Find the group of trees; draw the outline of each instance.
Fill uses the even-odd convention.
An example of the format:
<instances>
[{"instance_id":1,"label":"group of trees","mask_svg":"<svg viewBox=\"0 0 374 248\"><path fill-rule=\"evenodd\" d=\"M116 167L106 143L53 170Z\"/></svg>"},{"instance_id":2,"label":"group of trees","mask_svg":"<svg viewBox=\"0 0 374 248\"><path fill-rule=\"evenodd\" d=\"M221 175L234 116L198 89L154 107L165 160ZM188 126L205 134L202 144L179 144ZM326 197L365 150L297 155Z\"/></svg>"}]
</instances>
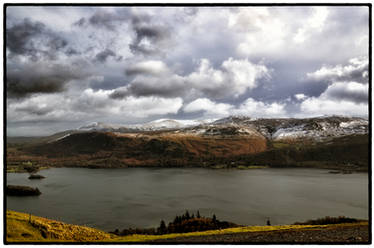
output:
<instances>
[{"instance_id":1,"label":"group of trees","mask_svg":"<svg viewBox=\"0 0 374 248\"><path fill-rule=\"evenodd\" d=\"M198 210L196 214L189 215L191 214L187 211L181 216L176 216L173 222L171 222L166 226L165 222L162 220L158 229L157 230L159 234L174 233L181 233L201 231L218 229L231 227L237 225L224 221L219 221L214 213L211 218L207 217L202 217Z\"/></svg>"},{"instance_id":2,"label":"group of trees","mask_svg":"<svg viewBox=\"0 0 374 248\"><path fill-rule=\"evenodd\" d=\"M193 232L200 231L220 229L234 227L239 225L225 221L219 221L214 213L211 218L201 216L198 210L195 215L193 212L191 215L187 209L184 214L180 216L177 215L172 222L170 222L166 225L165 221L162 219L158 228L138 229L125 229L121 232L117 229L113 234L124 236L122 235L139 234L155 234L180 233Z\"/></svg>"}]
</instances>

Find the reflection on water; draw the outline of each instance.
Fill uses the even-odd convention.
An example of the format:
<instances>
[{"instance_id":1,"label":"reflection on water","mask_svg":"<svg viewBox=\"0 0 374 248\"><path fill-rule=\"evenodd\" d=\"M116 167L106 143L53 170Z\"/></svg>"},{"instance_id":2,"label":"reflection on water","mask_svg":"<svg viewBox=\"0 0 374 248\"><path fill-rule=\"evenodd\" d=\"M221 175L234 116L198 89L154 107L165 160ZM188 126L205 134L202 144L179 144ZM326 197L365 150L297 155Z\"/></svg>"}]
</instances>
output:
<instances>
[{"instance_id":1,"label":"reflection on water","mask_svg":"<svg viewBox=\"0 0 374 248\"><path fill-rule=\"evenodd\" d=\"M194 212L199 210L202 215L209 216L215 213L219 219L247 225L264 225L269 217L272 224L289 224L299 221L327 216L345 216L368 219L368 174L329 174L327 170L307 169L262 169L240 170L214 170L195 168L180 168L148 169L144 168L110 169L56 168L39 172L47 178L40 180L27 180L28 174L22 173L7 173L7 184L26 185L39 188L43 194L37 197L7 197L7 209L25 212L74 224L83 224L107 231L131 227L157 227L161 219L171 221L176 215L181 214L187 209Z\"/></svg>"}]
</instances>

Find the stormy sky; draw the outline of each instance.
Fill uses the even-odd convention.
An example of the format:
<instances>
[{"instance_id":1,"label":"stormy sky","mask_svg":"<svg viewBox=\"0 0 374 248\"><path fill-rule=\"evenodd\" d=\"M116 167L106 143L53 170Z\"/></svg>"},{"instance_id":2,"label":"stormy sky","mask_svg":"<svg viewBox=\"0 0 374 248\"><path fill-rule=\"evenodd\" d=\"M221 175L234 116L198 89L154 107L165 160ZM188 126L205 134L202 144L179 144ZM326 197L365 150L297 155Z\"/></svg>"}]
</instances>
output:
<instances>
[{"instance_id":1,"label":"stormy sky","mask_svg":"<svg viewBox=\"0 0 374 248\"><path fill-rule=\"evenodd\" d=\"M229 115L242 115L254 117L306 117L326 115L368 116L368 7L350 6L226 7L113 7L11 6L6 9L6 48L7 136L26 136L43 135L74 128L95 121L120 124L142 123L162 118L185 119L206 119L225 117Z\"/></svg>"}]
</instances>

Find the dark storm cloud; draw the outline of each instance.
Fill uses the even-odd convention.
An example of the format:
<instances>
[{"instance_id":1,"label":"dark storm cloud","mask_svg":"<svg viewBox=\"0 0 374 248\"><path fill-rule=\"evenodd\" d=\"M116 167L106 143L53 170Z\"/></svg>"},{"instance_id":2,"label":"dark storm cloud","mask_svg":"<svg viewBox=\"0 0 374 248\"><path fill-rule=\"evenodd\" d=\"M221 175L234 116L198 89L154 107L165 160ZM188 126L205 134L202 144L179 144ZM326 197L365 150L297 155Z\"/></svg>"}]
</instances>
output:
<instances>
[{"instance_id":1,"label":"dark storm cloud","mask_svg":"<svg viewBox=\"0 0 374 248\"><path fill-rule=\"evenodd\" d=\"M110 98L115 99L121 99L125 98L129 96L143 97L152 96L156 96L170 98L180 96L186 94L186 88L179 84L172 84L169 82L162 85L162 83L155 80L151 83L147 82L146 79L143 81L139 81L134 82L127 87L123 87L115 90L114 92L109 95ZM156 84L159 87L155 87Z\"/></svg>"},{"instance_id":2,"label":"dark storm cloud","mask_svg":"<svg viewBox=\"0 0 374 248\"><path fill-rule=\"evenodd\" d=\"M137 54L149 55L156 54L160 52L158 49L152 48L152 49L144 47L145 46L130 44L129 47L132 52L132 53Z\"/></svg>"},{"instance_id":3,"label":"dark storm cloud","mask_svg":"<svg viewBox=\"0 0 374 248\"><path fill-rule=\"evenodd\" d=\"M105 50L99 53L95 56L95 59L102 63L106 62L107 58L111 56L114 57L116 57L116 54L110 49L105 49Z\"/></svg>"},{"instance_id":4,"label":"dark storm cloud","mask_svg":"<svg viewBox=\"0 0 374 248\"><path fill-rule=\"evenodd\" d=\"M141 27L135 27L135 31L137 35L137 40L138 42L145 38L147 38L157 40L162 39L165 35L166 31L161 27L156 27L158 26L153 27L149 26L143 26Z\"/></svg>"},{"instance_id":5,"label":"dark storm cloud","mask_svg":"<svg viewBox=\"0 0 374 248\"><path fill-rule=\"evenodd\" d=\"M151 16L147 15L148 14L133 13L130 8L123 8L115 11L101 10L94 11L96 12L88 18L82 18L73 24L80 27L90 25L108 30L116 33L119 29L119 26L123 24L128 24L130 28L134 33L135 37L129 46L130 50L135 54L150 55L160 53L164 44L160 44L166 41L170 36L169 27L158 25L153 25ZM190 11L190 15L194 13L194 11ZM148 44L144 44L145 41Z\"/></svg>"},{"instance_id":6,"label":"dark storm cloud","mask_svg":"<svg viewBox=\"0 0 374 248\"><path fill-rule=\"evenodd\" d=\"M361 103L368 103L368 87L369 86L356 83L337 83L337 84L330 86L324 94L325 95L330 99L341 100L345 100L353 102L360 104Z\"/></svg>"},{"instance_id":7,"label":"dark storm cloud","mask_svg":"<svg viewBox=\"0 0 374 248\"><path fill-rule=\"evenodd\" d=\"M77 55L82 54L75 49L73 48L68 48L65 53L68 57L69 56Z\"/></svg>"},{"instance_id":8,"label":"dark storm cloud","mask_svg":"<svg viewBox=\"0 0 374 248\"><path fill-rule=\"evenodd\" d=\"M314 89L318 87L321 89L324 85L327 89L323 94L330 98L337 100L346 100L358 103L362 103L367 102L368 98L367 83L368 85L368 61L367 57L352 58L344 65L328 66L324 66L312 73L307 73L309 87Z\"/></svg>"},{"instance_id":9,"label":"dark storm cloud","mask_svg":"<svg viewBox=\"0 0 374 248\"><path fill-rule=\"evenodd\" d=\"M109 97L113 99L120 99L124 98L128 96L134 96L138 97L145 96L154 96L170 98L175 97L186 95L190 89L189 88L184 79L175 75L167 74L163 74L162 76L158 76L149 71L144 70L143 72L144 74L135 74L139 76L137 76L129 83L125 86L116 89ZM140 71L136 72L140 73Z\"/></svg>"},{"instance_id":10,"label":"dark storm cloud","mask_svg":"<svg viewBox=\"0 0 374 248\"><path fill-rule=\"evenodd\" d=\"M136 54L136 53L140 53L145 55L149 55L161 52L160 51L159 46L161 42L165 41L170 37L170 33L166 27L162 26L146 25L148 26L141 25L139 26L137 25L133 28L136 35L133 41L129 46L132 52ZM151 43L147 45L142 43L144 41Z\"/></svg>"},{"instance_id":11,"label":"dark storm cloud","mask_svg":"<svg viewBox=\"0 0 374 248\"><path fill-rule=\"evenodd\" d=\"M89 19L88 17L88 23L94 26L101 27L105 28L112 31L115 31L117 27L118 23L124 22L128 21L131 17L130 9L126 8L123 8L119 10L114 12L110 12L105 10L99 10L94 13ZM79 26L83 26L87 21L83 18L76 23Z\"/></svg>"},{"instance_id":12,"label":"dark storm cloud","mask_svg":"<svg viewBox=\"0 0 374 248\"><path fill-rule=\"evenodd\" d=\"M196 7L187 7L183 8L183 11L186 15L193 16L197 14L199 9Z\"/></svg>"},{"instance_id":13,"label":"dark storm cloud","mask_svg":"<svg viewBox=\"0 0 374 248\"><path fill-rule=\"evenodd\" d=\"M11 97L22 98L29 94L38 93L52 93L59 92L63 91L63 81L53 78L34 77L28 80L27 84L24 83L26 79L21 77L17 77L16 75L8 75L7 84L7 88L8 96Z\"/></svg>"},{"instance_id":14,"label":"dark storm cloud","mask_svg":"<svg viewBox=\"0 0 374 248\"><path fill-rule=\"evenodd\" d=\"M352 71L352 72L346 80L349 81L353 81L363 83L368 83L368 64L365 65L365 66L357 70Z\"/></svg>"},{"instance_id":15,"label":"dark storm cloud","mask_svg":"<svg viewBox=\"0 0 374 248\"><path fill-rule=\"evenodd\" d=\"M106 28L110 30L114 30L115 28L115 26L113 22L116 20L116 16L114 16L110 13L102 11L97 11L94 15L89 18L89 23L96 26L101 26Z\"/></svg>"},{"instance_id":16,"label":"dark storm cloud","mask_svg":"<svg viewBox=\"0 0 374 248\"><path fill-rule=\"evenodd\" d=\"M76 71L72 68L66 66L60 65L55 65L51 66L44 63L40 63L36 64L31 64L19 66L9 67L6 74L7 77L6 82L8 97L13 98L22 98L35 93L51 93L60 92L65 90L65 84L71 80L83 78L85 76L83 72Z\"/></svg>"},{"instance_id":17,"label":"dark storm cloud","mask_svg":"<svg viewBox=\"0 0 374 248\"><path fill-rule=\"evenodd\" d=\"M131 85L131 87L123 89L118 89L109 95L110 98L115 99L121 99L125 98L129 96L143 97L152 96L157 96L162 97L171 98L183 95L184 93L184 88L182 87L177 86L172 88L170 87L161 87L157 88L150 86L145 83L142 86L140 82L137 84Z\"/></svg>"},{"instance_id":18,"label":"dark storm cloud","mask_svg":"<svg viewBox=\"0 0 374 248\"><path fill-rule=\"evenodd\" d=\"M25 18L22 22L16 24L11 27L6 29L6 45L10 52L10 57L13 55L22 55L27 56L34 60L37 60L42 57L46 57L49 59L56 59L56 52L65 48L69 44L66 40L47 28L46 25L40 22L34 22L27 18Z\"/></svg>"},{"instance_id":19,"label":"dark storm cloud","mask_svg":"<svg viewBox=\"0 0 374 248\"><path fill-rule=\"evenodd\" d=\"M150 71L145 68L134 67L130 67L125 69L125 74L128 76L135 76L141 74L148 74L149 72Z\"/></svg>"},{"instance_id":20,"label":"dark storm cloud","mask_svg":"<svg viewBox=\"0 0 374 248\"><path fill-rule=\"evenodd\" d=\"M146 23L150 23L151 21L151 17L149 15L143 14L132 14L131 18L131 22L133 26L138 25L144 23L142 24Z\"/></svg>"},{"instance_id":21,"label":"dark storm cloud","mask_svg":"<svg viewBox=\"0 0 374 248\"><path fill-rule=\"evenodd\" d=\"M109 95L110 98L115 99L122 99L128 96L130 96L130 92L126 89L128 88L121 88L123 89L118 89L114 91L114 92Z\"/></svg>"},{"instance_id":22,"label":"dark storm cloud","mask_svg":"<svg viewBox=\"0 0 374 248\"><path fill-rule=\"evenodd\" d=\"M130 89L131 94L138 96L151 96L172 97L181 96L185 94L187 89L185 89L184 85L180 84L180 83L173 80L164 79L160 79L156 80L151 83L147 82L147 81L146 77L145 79L141 81L139 80L131 84L129 89ZM156 84L159 87L155 87Z\"/></svg>"},{"instance_id":23,"label":"dark storm cloud","mask_svg":"<svg viewBox=\"0 0 374 248\"><path fill-rule=\"evenodd\" d=\"M103 9L99 9L94 12L91 16L87 18L83 17L78 20L73 25L81 27L86 27L84 26L90 25L101 28L107 29L111 31L116 31L119 25L124 23L126 24L137 25L141 23L149 23L151 19L149 15L143 14L136 14L131 12L131 8L121 8L114 11L110 11Z\"/></svg>"},{"instance_id":24,"label":"dark storm cloud","mask_svg":"<svg viewBox=\"0 0 374 248\"><path fill-rule=\"evenodd\" d=\"M312 76L313 79L330 82L339 81L352 81L361 83L365 84L368 83L368 65L367 63L356 67L352 67L348 69L343 69L347 67L336 67L337 73L326 73L326 75L322 75L320 76L316 75ZM328 67L327 70L329 70Z\"/></svg>"},{"instance_id":25,"label":"dark storm cloud","mask_svg":"<svg viewBox=\"0 0 374 248\"><path fill-rule=\"evenodd\" d=\"M368 63L354 69L345 75L336 78L335 80L344 81L352 81L361 83L366 84L368 83Z\"/></svg>"},{"instance_id":26,"label":"dark storm cloud","mask_svg":"<svg viewBox=\"0 0 374 248\"><path fill-rule=\"evenodd\" d=\"M25 112L29 114L34 115L42 116L47 114L53 111L53 108L47 107L41 107L32 105L24 107L19 107L14 110L18 111Z\"/></svg>"},{"instance_id":27,"label":"dark storm cloud","mask_svg":"<svg viewBox=\"0 0 374 248\"><path fill-rule=\"evenodd\" d=\"M66 40L62 39L59 37L55 37L53 38L49 41L47 45L52 49L57 50L64 48L69 43Z\"/></svg>"},{"instance_id":28,"label":"dark storm cloud","mask_svg":"<svg viewBox=\"0 0 374 248\"><path fill-rule=\"evenodd\" d=\"M83 16L82 18L77 21L78 22L73 23L73 25L80 26L80 27L85 25L86 21L86 20Z\"/></svg>"},{"instance_id":29,"label":"dark storm cloud","mask_svg":"<svg viewBox=\"0 0 374 248\"><path fill-rule=\"evenodd\" d=\"M36 53L36 49L31 42L34 37L40 35L44 32L45 28L44 24L40 22L33 22L26 18L25 18L22 23L17 24L10 28L7 28L6 33L7 34L6 38L7 46L10 51L15 54L32 54Z\"/></svg>"},{"instance_id":30,"label":"dark storm cloud","mask_svg":"<svg viewBox=\"0 0 374 248\"><path fill-rule=\"evenodd\" d=\"M152 25L152 20L150 16L143 14L138 15L133 15L131 19L132 27L135 34L133 41L129 46L130 50L135 54L151 55L153 54L160 53L160 49L161 43L167 41L170 36L170 27L166 26L156 25ZM149 43L149 45L142 44L144 41Z\"/></svg>"}]
</instances>

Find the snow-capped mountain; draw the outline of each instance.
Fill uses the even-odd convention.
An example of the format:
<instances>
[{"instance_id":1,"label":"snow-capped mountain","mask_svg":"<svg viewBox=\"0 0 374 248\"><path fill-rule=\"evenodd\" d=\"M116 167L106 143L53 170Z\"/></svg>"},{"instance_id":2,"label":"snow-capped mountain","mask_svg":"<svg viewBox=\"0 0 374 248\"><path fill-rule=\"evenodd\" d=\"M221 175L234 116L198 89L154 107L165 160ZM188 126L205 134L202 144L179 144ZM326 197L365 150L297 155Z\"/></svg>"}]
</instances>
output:
<instances>
[{"instance_id":1,"label":"snow-capped mountain","mask_svg":"<svg viewBox=\"0 0 374 248\"><path fill-rule=\"evenodd\" d=\"M253 164L275 166L299 166L304 167L313 166L333 166L340 168L367 170L369 161L368 145L370 141L367 134L369 124L367 119L336 116L296 119L289 118L269 119L254 119L242 116L238 117L232 116L223 119L211 121L200 121L163 119L143 124L133 125L116 125L100 123L92 123L75 130L68 130L43 138L24 148L34 156L40 156L44 160L50 158L52 164L98 168L140 166L215 166L220 162L227 168L243 165Z\"/></svg>"},{"instance_id":2,"label":"snow-capped mountain","mask_svg":"<svg viewBox=\"0 0 374 248\"><path fill-rule=\"evenodd\" d=\"M129 132L167 130L173 130L178 133L187 133L197 135L207 135L211 136L228 135L263 136L268 139L273 140L301 139L305 138L317 140L322 140L329 137L337 137L354 134L363 134L368 133L368 120L356 117L328 116L301 119L289 118L267 119L261 119L242 116L231 116L217 120L185 120L161 119L142 124L127 125L111 124L96 122L80 127L78 131L98 131L121 132Z\"/></svg>"},{"instance_id":3,"label":"snow-capped mountain","mask_svg":"<svg viewBox=\"0 0 374 248\"><path fill-rule=\"evenodd\" d=\"M160 119L154 121L143 124L139 124L130 126L128 126L135 129L144 130L155 130L174 129L179 129L183 128L196 126L208 123L209 123L213 120L184 120L164 119Z\"/></svg>"}]
</instances>

